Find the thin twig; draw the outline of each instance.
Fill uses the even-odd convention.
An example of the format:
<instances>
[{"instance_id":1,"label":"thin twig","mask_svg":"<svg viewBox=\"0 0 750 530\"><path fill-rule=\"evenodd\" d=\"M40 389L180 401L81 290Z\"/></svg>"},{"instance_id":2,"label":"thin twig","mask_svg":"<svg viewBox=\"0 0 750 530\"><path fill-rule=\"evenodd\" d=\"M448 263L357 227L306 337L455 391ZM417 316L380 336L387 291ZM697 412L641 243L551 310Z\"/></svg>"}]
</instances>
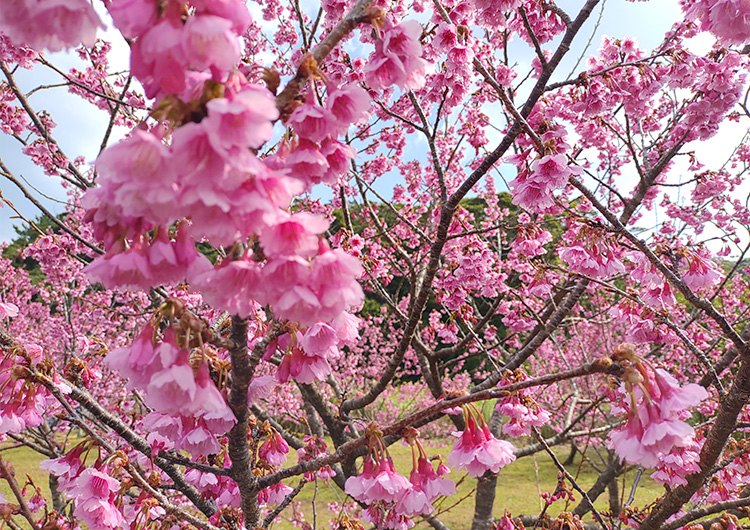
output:
<instances>
[{"instance_id":1,"label":"thin twig","mask_svg":"<svg viewBox=\"0 0 750 530\"><path fill-rule=\"evenodd\" d=\"M549 446L548 446L536 427L530 426L531 430L536 438L543 446L555 465L571 484L583 497L588 503L594 516L603 528L607 529L608 527L602 516L594 506L586 491L579 485L575 479L567 470L563 464L559 461L554 453Z\"/></svg>"}]
</instances>

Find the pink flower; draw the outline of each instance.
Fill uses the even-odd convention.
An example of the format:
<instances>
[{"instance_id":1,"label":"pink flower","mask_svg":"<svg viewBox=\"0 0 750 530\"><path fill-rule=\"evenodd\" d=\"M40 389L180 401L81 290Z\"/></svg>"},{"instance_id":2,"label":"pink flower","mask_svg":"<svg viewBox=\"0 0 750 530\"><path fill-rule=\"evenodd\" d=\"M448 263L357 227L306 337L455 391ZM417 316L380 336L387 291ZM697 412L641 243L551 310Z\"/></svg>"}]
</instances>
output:
<instances>
[{"instance_id":1,"label":"pink flower","mask_svg":"<svg viewBox=\"0 0 750 530\"><path fill-rule=\"evenodd\" d=\"M472 411L467 413L465 407L466 429L460 433L460 437L451 450L448 461L450 465L467 469L467 473L472 476L479 477L489 470L496 474L503 467L515 460L514 447L510 442L496 439L491 433L484 420L478 412Z\"/></svg>"},{"instance_id":2,"label":"pink flower","mask_svg":"<svg viewBox=\"0 0 750 530\"><path fill-rule=\"evenodd\" d=\"M73 482L84 468L84 466L81 460L81 456L86 448L86 443L80 443L65 455L56 459L48 459L40 462L40 468L45 469L57 477L60 481L60 486L63 491L66 491L73 486Z\"/></svg>"},{"instance_id":3,"label":"pink flower","mask_svg":"<svg viewBox=\"0 0 750 530\"><path fill-rule=\"evenodd\" d=\"M321 309L316 319L327 322L336 318L344 311L362 303L364 299L363 291L357 280L364 271L360 261L341 249L335 249L317 256L312 263L312 283L320 301Z\"/></svg>"},{"instance_id":4,"label":"pink flower","mask_svg":"<svg viewBox=\"0 0 750 530\"><path fill-rule=\"evenodd\" d=\"M663 369L657 368L654 372L654 380L658 389L658 393L654 392L658 398L662 414L666 415L677 414L685 410L696 406L704 400L708 398L708 393L704 387L694 383L690 383L682 387L680 387L676 379Z\"/></svg>"},{"instance_id":5,"label":"pink flower","mask_svg":"<svg viewBox=\"0 0 750 530\"><path fill-rule=\"evenodd\" d=\"M514 393L511 397L499 400L495 410L510 417L510 421L504 424L502 429L503 433L513 437L517 437L529 435L530 431L530 426L536 427L540 427L548 423L550 419L550 414L528 398L519 400L519 396Z\"/></svg>"},{"instance_id":6,"label":"pink flower","mask_svg":"<svg viewBox=\"0 0 750 530\"><path fill-rule=\"evenodd\" d=\"M100 471L92 468L87 468L77 477L72 487L68 492L76 501L75 515L92 528L103 529L112 529L120 527L125 520L122 514L114 504L115 495L119 492L120 482Z\"/></svg>"},{"instance_id":7,"label":"pink flower","mask_svg":"<svg viewBox=\"0 0 750 530\"><path fill-rule=\"evenodd\" d=\"M261 267L250 258L242 258L237 260L226 260L219 266L203 272L193 277L191 281L191 287L202 294L204 301L215 308L224 309L235 315L245 318L257 310L258 306L255 300L259 298L263 287Z\"/></svg>"},{"instance_id":8,"label":"pink flower","mask_svg":"<svg viewBox=\"0 0 750 530\"><path fill-rule=\"evenodd\" d=\"M48 49L53 52L83 44L91 48L95 42L97 28L105 28L90 3L85 0L11 0L3 3L3 8L0 12L0 27L3 33L18 45L24 45L37 50Z\"/></svg>"},{"instance_id":9,"label":"pink flower","mask_svg":"<svg viewBox=\"0 0 750 530\"><path fill-rule=\"evenodd\" d=\"M159 138L151 132L135 129L130 136L105 150L97 159L96 164L100 185L108 191L105 201L108 205L115 205L130 217L143 218L152 224L169 226L180 217L176 210L177 180L171 154Z\"/></svg>"},{"instance_id":10,"label":"pink flower","mask_svg":"<svg viewBox=\"0 0 750 530\"><path fill-rule=\"evenodd\" d=\"M258 399L267 397L276 384L276 381L274 377L270 375L264 375L253 378L248 387L248 405L250 406L254 404Z\"/></svg>"},{"instance_id":11,"label":"pink flower","mask_svg":"<svg viewBox=\"0 0 750 530\"><path fill-rule=\"evenodd\" d=\"M264 86L247 84L242 90L231 99L219 98L208 101L207 106L209 115L201 124L208 131L212 144L219 152L226 150L226 146L233 146L258 148L271 138L273 121L278 118L278 113L273 96Z\"/></svg>"},{"instance_id":12,"label":"pink flower","mask_svg":"<svg viewBox=\"0 0 750 530\"><path fill-rule=\"evenodd\" d=\"M427 501L431 503L440 496L449 496L455 494L456 490L455 482L446 477L441 477L450 471L441 461L439 470L440 474L436 472L432 464L424 456L420 456L417 461L417 469L411 471L410 480L415 488L419 488L425 494Z\"/></svg>"},{"instance_id":13,"label":"pink flower","mask_svg":"<svg viewBox=\"0 0 750 530\"><path fill-rule=\"evenodd\" d=\"M318 354L309 354L298 347L293 347L282 359L282 361L277 371L277 378L279 382L283 383L287 381L291 378L300 383L309 384L315 381L322 381L331 372L331 368L325 356Z\"/></svg>"},{"instance_id":14,"label":"pink flower","mask_svg":"<svg viewBox=\"0 0 750 530\"><path fill-rule=\"evenodd\" d=\"M135 41L131 49L131 70L134 76L138 78L145 90L146 96L150 98L172 94L181 94L186 87L185 72L187 68L188 59L185 54L183 44L183 35L184 31L181 21L179 25L168 19L164 19L152 27Z\"/></svg>"},{"instance_id":15,"label":"pink flower","mask_svg":"<svg viewBox=\"0 0 750 530\"><path fill-rule=\"evenodd\" d=\"M151 367L155 362L156 350L154 342L155 328L150 323L145 325L142 331L133 343L129 346L112 350L104 359L111 368L118 371L122 377L130 380L131 387L145 387L149 380L148 376Z\"/></svg>"},{"instance_id":16,"label":"pink flower","mask_svg":"<svg viewBox=\"0 0 750 530\"><path fill-rule=\"evenodd\" d=\"M0 435L11 433L15 434L21 432L26 428L39 426L43 421L42 416L48 408L50 396L45 388L29 379L15 377L13 368L18 367L32 368L25 357L6 352L0 359ZM42 360L42 349L35 344L27 343L23 345L33 366Z\"/></svg>"},{"instance_id":17,"label":"pink flower","mask_svg":"<svg viewBox=\"0 0 750 530\"><path fill-rule=\"evenodd\" d=\"M522 171L509 184L514 203L529 210L542 212L554 205L554 198L550 190L546 184L533 180L528 171Z\"/></svg>"},{"instance_id":18,"label":"pink flower","mask_svg":"<svg viewBox=\"0 0 750 530\"><path fill-rule=\"evenodd\" d=\"M286 455L289 451L289 447L286 442L276 430L269 426L267 430L266 440L258 447L258 456L265 459L271 466L281 466L287 459Z\"/></svg>"},{"instance_id":19,"label":"pink flower","mask_svg":"<svg viewBox=\"0 0 750 530\"><path fill-rule=\"evenodd\" d=\"M700 471L699 460L699 453L700 447L693 439L687 442L685 446L673 448L670 453L660 455L656 471L650 475L657 482L668 485L672 488L682 485L687 484L686 476Z\"/></svg>"},{"instance_id":20,"label":"pink flower","mask_svg":"<svg viewBox=\"0 0 750 530\"><path fill-rule=\"evenodd\" d=\"M321 305L312 287L312 274L308 262L299 257L277 257L269 261L263 269L263 280L268 302L272 304L275 312L281 317L296 321L306 325L311 325L320 320L324 320L319 314Z\"/></svg>"},{"instance_id":21,"label":"pink flower","mask_svg":"<svg viewBox=\"0 0 750 530\"><path fill-rule=\"evenodd\" d=\"M330 326L324 323L318 322L309 328L304 334L299 342L303 350L309 354L320 355L324 356L336 352L336 346L338 341L338 337L335 330Z\"/></svg>"},{"instance_id":22,"label":"pink flower","mask_svg":"<svg viewBox=\"0 0 750 530\"><path fill-rule=\"evenodd\" d=\"M395 26L385 27L382 38L376 41L375 50L371 55L364 71L367 82L373 89L382 89L394 84L404 89L417 89L424 86L426 69L428 64L422 57L422 48L419 41L422 31L421 25L417 21L409 20Z\"/></svg>"},{"instance_id":23,"label":"pink flower","mask_svg":"<svg viewBox=\"0 0 750 530\"><path fill-rule=\"evenodd\" d=\"M328 87L328 97L326 101L326 107L335 120L331 126L332 132L332 136L336 136L346 133L350 125L358 122L367 117L370 107L370 98L365 90L353 83L350 83L340 89L331 84Z\"/></svg>"},{"instance_id":24,"label":"pink flower","mask_svg":"<svg viewBox=\"0 0 750 530\"><path fill-rule=\"evenodd\" d=\"M112 0L107 7L108 11L116 26L125 38L135 38L144 33L157 22L158 16L157 4L152 0Z\"/></svg>"},{"instance_id":25,"label":"pink flower","mask_svg":"<svg viewBox=\"0 0 750 530\"><path fill-rule=\"evenodd\" d=\"M417 487L413 486L406 491L393 508L397 513L406 516L413 516L430 513L434 509L424 492ZM414 480L412 479L412 484L414 485Z\"/></svg>"},{"instance_id":26,"label":"pink flower","mask_svg":"<svg viewBox=\"0 0 750 530\"><path fill-rule=\"evenodd\" d=\"M157 285L153 276L142 244L138 243L127 251L108 256L100 257L85 267L84 271L91 283L100 283L109 288L120 288L127 290L149 289L152 285Z\"/></svg>"},{"instance_id":27,"label":"pink flower","mask_svg":"<svg viewBox=\"0 0 750 530\"><path fill-rule=\"evenodd\" d=\"M287 495L289 495L294 489L288 486L287 486L280 482L268 487L268 497L266 501L267 505L277 505L281 503Z\"/></svg>"},{"instance_id":28,"label":"pink flower","mask_svg":"<svg viewBox=\"0 0 750 530\"><path fill-rule=\"evenodd\" d=\"M136 241L129 250L119 253L112 252L97 259L84 269L91 282L98 281L110 288L119 287L126 289L148 288L181 282L189 277L211 269L211 262L197 251L192 241L188 238L184 229L179 228L176 241L169 241L166 229L157 228L155 239L149 242Z\"/></svg>"},{"instance_id":29,"label":"pink flower","mask_svg":"<svg viewBox=\"0 0 750 530\"><path fill-rule=\"evenodd\" d=\"M325 158L329 168L319 181L328 184L333 184L337 182L339 177L346 174L351 167L351 162L356 156L356 151L350 146L328 137L323 142L320 148L320 152ZM315 184L317 179L313 179Z\"/></svg>"},{"instance_id":30,"label":"pink flower","mask_svg":"<svg viewBox=\"0 0 750 530\"><path fill-rule=\"evenodd\" d=\"M316 101L312 88L308 93L305 103L296 107L287 120L287 124L292 126L297 134L302 138L318 143L332 133L334 128L335 118L333 114L327 109L321 106Z\"/></svg>"},{"instance_id":31,"label":"pink flower","mask_svg":"<svg viewBox=\"0 0 750 530\"><path fill-rule=\"evenodd\" d=\"M614 430L609 434L612 446L621 459L633 464L641 465L645 467L653 467L657 465L659 454L664 453L669 453L674 447L684 443L687 438L694 434L694 430L688 424L679 420L660 417L658 409L652 406L645 405L636 417L629 417L628 423L624 426Z\"/></svg>"},{"instance_id":32,"label":"pink flower","mask_svg":"<svg viewBox=\"0 0 750 530\"><path fill-rule=\"evenodd\" d=\"M228 405L225 398L216 386L211 378L209 367L207 362L201 362L194 370L194 377L196 385L196 399L182 408L181 413L186 414L192 413L197 416L207 418L212 425L220 429L219 435L230 429L236 421L235 417Z\"/></svg>"},{"instance_id":33,"label":"pink flower","mask_svg":"<svg viewBox=\"0 0 750 530\"><path fill-rule=\"evenodd\" d=\"M313 185L324 181L329 171L330 167L325 155L321 153L319 145L307 139L301 138L294 147L285 160L285 164L290 170L291 174L303 181L307 190Z\"/></svg>"},{"instance_id":34,"label":"pink flower","mask_svg":"<svg viewBox=\"0 0 750 530\"><path fill-rule=\"evenodd\" d=\"M361 323L361 319L347 312L343 312L331 322L332 327L335 329L340 342L349 345L353 344L359 337L359 332L358 330Z\"/></svg>"},{"instance_id":35,"label":"pink flower","mask_svg":"<svg viewBox=\"0 0 750 530\"><path fill-rule=\"evenodd\" d=\"M260 235L260 241L266 255L270 256L287 255L295 255L305 257L310 257L316 254L318 250L318 235L328 230L329 222L321 216L303 212L292 214L282 213L276 222L268 226Z\"/></svg>"},{"instance_id":36,"label":"pink flower","mask_svg":"<svg viewBox=\"0 0 750 530\"><path fill-rule=\"evenodd\" d=\"M548 183L549 187L561 187L565 185L570 174L571 170L568 165L566 157L562 154L548 154L532 162L530 167L532 172L536 178Z\"/></svg>"},{"instance_id":37,"label":"pink flower","mask_svg":"<svg viewBox=\"0 0 750 530\"><path fill-rule=\"evenodd\" d=\"M598 235L593 234L582 241L576 241L572 245L560 248L558 252L560 259L566 262L571 271L594 278L603 278L624 272L625 268L615 253L611 245L605 239L600 239Z\"/></svg>"},{"instance_id":38,"label":"pink flower","mask_svg":"<svg viewBox=\"0 0 750 530\"><path fill-rule=\"evenodd\" d=\"M0 302L0 318L12 317L16 317L18 314L18 307L14 304L10 303L6 303Z\"/></svg>"},{"instance_id":39,"label":"pink flower","mask_svg":"<svg viewBox=\"0 0 750 530\"><path fill-rule=\"evenodd\" d=\"M688 270L682 273L682 278L686 285L692 290L696 290L705 288L709 288L718 282L722 277L721 273L713 262L697 253L690 253L685 259L688 264Z\"/></svg>"},{"instance_id":40,"label":"pink flower","mask_svg":"<svg viewBox=\"0 0 750 530\"><path fill-rule=\"evenodd\" d=\"M532 161L528 170L525 166L525 157L519 157L522 165L516 178L510 182L511 191L515 203L524 208L534 211L542 212L551 207L554 203L552 192L557 188L564 187L570 176L581 174L582 168L575 166L569 166L564 151L569 148L559 137L564 134L564 132L546 133L548 139L557 141L557 147L561 151L553 154L547 154Z\"/></svg>"},{"instance_id":41,"label":"pink flower","mask_svg":"<svg viewBox=\"0 0 750 530\"><path fill-rule=\"evenodd\" d=\"M392 459L388 457L382 457L377 464L368 456L365 460L363 473L358 476L348 478L345 485L345 492L361 502L370 503L381 501L388 503L398 501L411 489L411 483L402 475L396 473Z\"/></svg>"},{"instance_id":42,"label":"pink flower","mask_svg":"<svg viewBox=\"0 0 750 530\"><path fill-rule=\"evenodd\" d=\"M145 392L144 401L151 407L169 413L179 413L187 408L189 414L192 401L196 398L197 388L193 370L189 363L189 351L179 348L171 337L165 337L164 341L157 347L157 351L162 369L156 371L157 366L153 366Z\"/></svg>"},{"instance_id":43,"label":"pink flower","mask_svg":"<svg viewBox=\"0 0 750 530\"><path fill-rule=\"evenodd\" d=\"M628 368L624 374L625 382L624 387L630 396L631 406L627 408L627 424L610 432L610 440L615 451L623 460L646 467L655 467L662 456L670 454L674 448L685 447L693 441L694 429L680 418L685 409L696 405L709 396L703 387L693 384L680 388L677 384L676 380L659 368L655 372L639 362L636 368Z\"/></svg>"},{"instance_id":44,"label":"pink flower","mask_svg":"<svg viewBox=\"0 0 750 530\"><path fill-rule=\"evenodd\" d=\"M232 22L219 16L207 15L197 15L188 18L183 30L183 47L188 60L188 65L197 70L202 70L214 67L224 71L231 70L240 60L240 44L236 34L231 30Z\"/></svg>"},{"instance_id":45,"label":"pink flower","mask_svg":"<svg viewBox=\"0 0 750 530\"><path fill-rule=\"evenodd\" d=\"M153 411L144 416L141 421L145 430L152 432L156 432L170 440L179 440L183 435L183 427L182 418L178 416L166 414L157 411Z\"/></svg>"},{"instance_id":46,"label":"pink flower","mask_svg":"<svg viewBox=\"0 0 750 530\"><path fill-rule=\"evenodd\" d=\"M188 451L195 457L202 456L206 456L210 454L218 454L221 450L221 446L218 442L214 433L209 430L201 420L193 418L184 418L183 423L184 433L176 446L178 449Z\"/></svg>"}]
</instances>

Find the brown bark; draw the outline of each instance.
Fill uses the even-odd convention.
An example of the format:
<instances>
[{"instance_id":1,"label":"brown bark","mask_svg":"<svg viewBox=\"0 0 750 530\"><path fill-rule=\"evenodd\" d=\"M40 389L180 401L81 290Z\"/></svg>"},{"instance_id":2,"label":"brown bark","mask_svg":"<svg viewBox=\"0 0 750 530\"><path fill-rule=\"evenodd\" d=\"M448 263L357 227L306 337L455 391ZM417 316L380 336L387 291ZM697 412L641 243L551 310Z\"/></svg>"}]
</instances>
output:
<instances>
[{"instance_id":1,"label":"brown bark","mask_svg":"<svg viewBox=\"0 0 750 530\"><path fill-rule=\"evenodd\" d=\"M497 485L497 474L489 471L478 479L474 513L471 530L488 530L494 521L493 511ZM501 423L501 415L497 410L493 409L489 425L491 431L493 435L498 436Z\"/></svg>"},{"instance_id":2,"label":"brown bark","mask_svg":"<svg viewBox=\"0 0 750 530\"><path fill-rule=\"evenodd\" d=\"M247 401L248 386L255 370L249 360L247 343L248 323L247 319L242 319L233 316L230 337L234 344L230 352L232 368L232 384L228 402L237 420L228 437L229 445L229 455L232 461L231 472L232 479L237 483L241 498L241 506L244 516L245 528L252 529L256 527L261 523L261 516L258 504L256 481L251 473L252 467L251 456L247 440L250 414Z\"/></svg>"}]
</instances>

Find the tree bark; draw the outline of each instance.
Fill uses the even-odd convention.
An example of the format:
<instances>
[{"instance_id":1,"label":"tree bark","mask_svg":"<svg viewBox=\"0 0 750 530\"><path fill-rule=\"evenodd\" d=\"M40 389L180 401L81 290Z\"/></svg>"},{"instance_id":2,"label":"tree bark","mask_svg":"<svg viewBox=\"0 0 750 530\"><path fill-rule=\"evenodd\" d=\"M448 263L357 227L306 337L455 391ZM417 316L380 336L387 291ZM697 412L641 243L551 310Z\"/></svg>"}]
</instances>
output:
<instances>
[{"instance_id":1,"label":"tree bark","mask_svg":"<svg viewBox=\"0 0 750 530\"><path fill-rule=\"evenodd\" d=\"M471 530L488 530L494 521L493 511L497 485L497 474L488 471L478 480L475 501L475 510ZM493 435L497 436L500 429L501 421L501 414L494 408L489 423L489 427Z\"/></svg>"}]
</instances>

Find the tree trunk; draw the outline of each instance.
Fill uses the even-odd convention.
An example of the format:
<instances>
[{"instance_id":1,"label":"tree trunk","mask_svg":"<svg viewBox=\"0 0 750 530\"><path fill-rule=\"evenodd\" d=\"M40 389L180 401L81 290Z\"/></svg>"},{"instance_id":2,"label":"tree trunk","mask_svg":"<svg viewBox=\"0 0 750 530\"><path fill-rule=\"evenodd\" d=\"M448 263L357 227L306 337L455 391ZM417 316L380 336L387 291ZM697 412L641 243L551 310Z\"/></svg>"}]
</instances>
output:
<instances>
[{"instance_id":1,"label":"tree trunk","mask_svg":"<svg viewBox=\"0 0 750 530\"><path fill-rule=\"evenodd\" d=\"M497 485L497 474L487 471L483 476L478 479L475 501L475 510L471 530L488 530L494 521L493 511ZM500 429L501 421L500 423L501 415L494 408L489 423L489 427L493 435L497 436Z\"/></svg>"}]
</instances>

